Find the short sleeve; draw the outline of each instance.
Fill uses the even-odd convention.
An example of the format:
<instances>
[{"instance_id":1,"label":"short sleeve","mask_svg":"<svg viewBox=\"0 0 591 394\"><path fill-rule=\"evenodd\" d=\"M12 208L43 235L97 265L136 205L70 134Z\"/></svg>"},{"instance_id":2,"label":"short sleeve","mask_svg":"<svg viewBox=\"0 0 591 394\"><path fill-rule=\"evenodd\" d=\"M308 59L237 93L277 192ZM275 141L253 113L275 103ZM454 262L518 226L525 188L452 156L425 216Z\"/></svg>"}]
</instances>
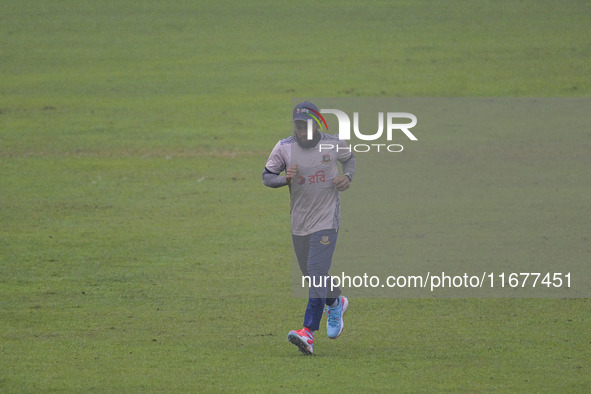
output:
<instances>
[{"instance_id":1,"label":"short sleeve","mask_svg":"<svg viewBox=\"0 0 591 394\"><path fill-rule=\"evenodd\" d=\"M272 173L279 174L286 169L286 161L282 153L281 144L280 140L275 146L272 151L267 161L265 168Z\"/></svg>"},{"instance_id":2,"label":"short sleeve","mask_svg":"<svg viewBox=\"0 0 591 394\"><path fill-rule=\"evenodd\" d=\"M338 160L342 162L346 161L350 158L352 153L350 148L344 140L339 140L338 143L338 147L339 147L337 155Z\"/></svg>"}]
</instances>

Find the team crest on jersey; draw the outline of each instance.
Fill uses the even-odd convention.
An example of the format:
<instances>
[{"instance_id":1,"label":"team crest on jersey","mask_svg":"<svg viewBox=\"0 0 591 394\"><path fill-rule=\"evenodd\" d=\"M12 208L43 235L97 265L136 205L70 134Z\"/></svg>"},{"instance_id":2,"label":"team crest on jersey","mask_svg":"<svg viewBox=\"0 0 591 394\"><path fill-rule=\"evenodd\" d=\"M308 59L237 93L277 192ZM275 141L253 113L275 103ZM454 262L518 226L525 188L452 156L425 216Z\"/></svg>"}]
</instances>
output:
<instances>
[{"instance_id":1,"label":"team crest on jersey","mask_svg":"<svg viewBox=\"0 0 591 394\"><path fill-rule=\"evenodd\" d=\"M330 155L327 154L322 156L322 162L323 164L327 164L330 163L331 159Z\"/></svg>"},{"instance_id":2,"label":"team crest on jersey","mask_svg":"<svg viewBox=\"0 0 591 394\"><path fill-rule=\"evenodd\" d=\"M326 236L322 236L320 243L324 245L326 245L330 244L330 240L329 236L324 235Z\"/></svg>"}]
</instances>

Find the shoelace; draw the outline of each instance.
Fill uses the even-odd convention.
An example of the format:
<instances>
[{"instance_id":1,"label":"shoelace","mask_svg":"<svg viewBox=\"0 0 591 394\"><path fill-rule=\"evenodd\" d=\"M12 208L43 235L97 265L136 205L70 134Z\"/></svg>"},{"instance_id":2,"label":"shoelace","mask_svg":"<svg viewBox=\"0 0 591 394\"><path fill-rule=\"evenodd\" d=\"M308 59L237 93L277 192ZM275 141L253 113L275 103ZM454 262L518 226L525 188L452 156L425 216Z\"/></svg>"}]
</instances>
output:
<instances>
[{"instance_id":1,"label":"shoelace","mask_svg":"<svg viewBox=\"0 0 591 394\"><path fill-rule=\"evenodd\" d=\"M330 313L330 310L331 308L327 306L325 306L325 310L327 315L328 321L330 323L338 323L338 318L335 313ZM335 308L337 308L336 306Z\"/></svg>"}]
</instances>

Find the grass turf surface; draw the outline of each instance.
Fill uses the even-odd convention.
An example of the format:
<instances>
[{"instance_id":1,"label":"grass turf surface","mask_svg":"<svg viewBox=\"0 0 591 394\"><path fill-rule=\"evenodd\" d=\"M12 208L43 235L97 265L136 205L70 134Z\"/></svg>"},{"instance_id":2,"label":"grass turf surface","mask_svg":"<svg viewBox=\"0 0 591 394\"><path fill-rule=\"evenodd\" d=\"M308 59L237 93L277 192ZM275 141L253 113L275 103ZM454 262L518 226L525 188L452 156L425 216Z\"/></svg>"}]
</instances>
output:
<instances>
[{"instance_id":1,"label":"grass turf surface","mask_svg":"<svg viewBox=\"0 0 591 394\"><path fill-rule=\"evenodd\" d=\"M287 193L263 188L259 175L274 142L289 133L290 97L299 96L589 96L590 90L589 5L585 2L558 3L547 1L366 2L280 3L144 2L4 1L1 18L0 79L0 222L0 390L9 392L64 391L384 391L585 391L589 386L589 299L488 299L432 300L352 299L345 334L335 342L320 333L313 358L303 357L284 339L288 331L301 325L303 301L289 297L290 238ZM400 221L412 223L410 212Z\"/></svg>"}]
</instances>

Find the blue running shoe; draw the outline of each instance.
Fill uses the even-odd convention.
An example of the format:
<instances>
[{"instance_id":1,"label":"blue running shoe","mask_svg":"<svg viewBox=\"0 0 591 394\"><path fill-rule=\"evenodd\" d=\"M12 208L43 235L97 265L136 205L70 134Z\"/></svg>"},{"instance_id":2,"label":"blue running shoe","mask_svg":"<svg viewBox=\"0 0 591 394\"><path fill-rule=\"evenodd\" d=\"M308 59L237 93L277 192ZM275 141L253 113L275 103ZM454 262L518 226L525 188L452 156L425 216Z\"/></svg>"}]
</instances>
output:
<instances>
[{"instance_id":1,"label":"blue running shoe","mask_svg":"<svg viewBox=\"0 0 591 394\"><path fill-rule=\"evenodd\" d=\"M348 300L345 296L341 296L337 299L338 301L338 305L334 307L327 307L327 334L330 339L334 339L338 338L341 334L343 330L344 324L343 319L343 315L348 307Z\"/></svg>"},{"instance_id":2,"label":"blue running shoe","mask_svg":"<svg viewBox=\"0 0 591 394\"><path fill-rule=\"evenodd\" d=\"M299 348L300 352L306 355L313 355L313 349L314 339L312 333L306 328L299 330L294 330L290 331L287 337L289 342L295 345Z\"/></svg>"}]
</instances>

